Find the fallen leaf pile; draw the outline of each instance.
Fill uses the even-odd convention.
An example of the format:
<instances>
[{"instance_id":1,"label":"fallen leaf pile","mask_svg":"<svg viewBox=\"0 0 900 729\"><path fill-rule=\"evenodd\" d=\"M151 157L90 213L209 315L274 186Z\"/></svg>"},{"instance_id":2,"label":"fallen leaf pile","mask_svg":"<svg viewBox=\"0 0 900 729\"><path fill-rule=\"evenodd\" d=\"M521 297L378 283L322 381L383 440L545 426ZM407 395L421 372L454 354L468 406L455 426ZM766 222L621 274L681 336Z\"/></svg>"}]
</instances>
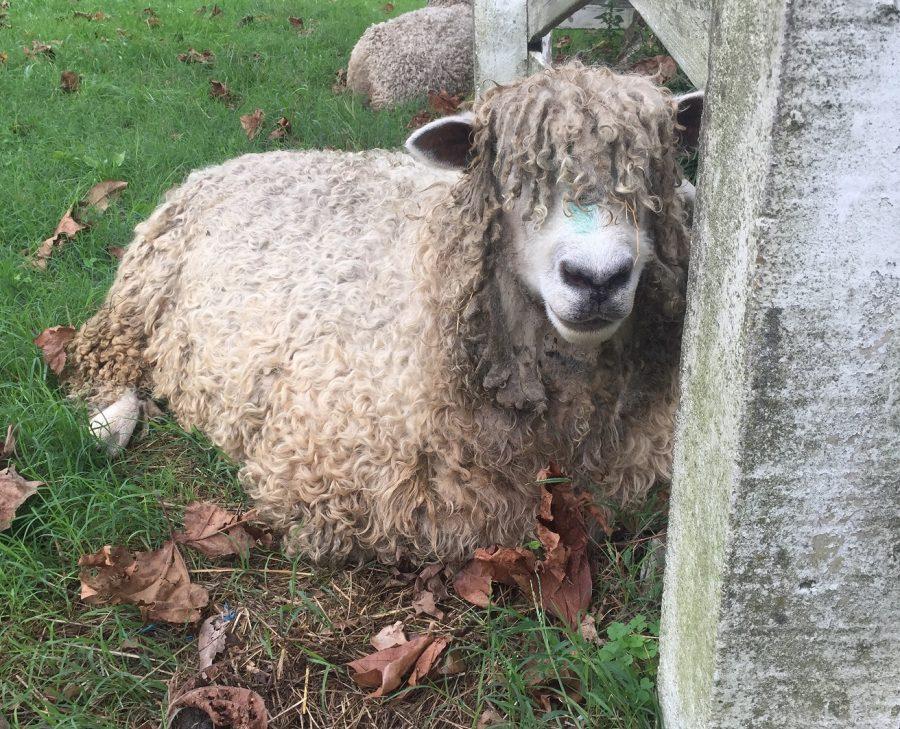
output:
<instances>
[{"instance_id":1,"label":"fallen leaf pile","mask_svg":"<svg viewBox=\"0 0 900 729\"><path fill-rule=\"evenodd\" d=\"M524 593L538 600L543 608L558 617L571 627L577 628L590 602L592 582L590 568L587 557L587 534L579 500L568 484L555 484L551 490L542 485L542 495L536 530L544 555L540 560L531 550L522 547L477 549L474 557L455 577L454 586L460 597L484 608L490 603L493 581L517 587ZM538 481L556 474L546 471L539 474Z\"/></svg>"},{"instance_id":2,"label":"fallen leaf pile","mask_svg":"<svg viewBox=\"0 0 900 729\"><path fill-rule=\"evenodd\" d=\"M659 55L641 60L631 65L628 69L629 72L651 77L654 82L658 84L664 84L671 80L677 75L678 69L676 62L671 56L665 55Z\"/></svg>"},{"instance_id":3,"label":"fallen leaf pile","mask_svg":"<svg viewBox=\"0 0 900 729\"><path fill-rule=\"evenodd\" d=\"M78 233L91 225L94 218L105 211L111 202L121 191L127 187L127 182L115 180L108 180L94 185L88 192L84 199L75 206L68 209L59 222L52 236L43 242L36 253L35 266L42 269L46 268L47 262L54 250L62 245L67 240L74 238Z\"/></svg>"},{"instance_id":4,"label":"fallen leaf pile","mask_svg":"<svg viewBox=\"0 0 900 729\"><path fill-rule=\"evenodd\" d=\"M33 340L35 345L40 348L45 362L52 371L58 376L63 370L66 363L66 347L75 335L75 328L68 326L55 326L46 329Z\"/></svg>"},{"instance_id":5,"label":"fallen leaf pile","mask_svg":"<svg viewBox=\"0 0 900 729\"><path fill-rule=\"evenodd\" d=\"M91 605L107 605L130 604L139 607L143 620L159 620L175 623L193 622L200 619L200 610L210 600L204 587L192 583L184 560L174 541L169 540L158 550L133 553L121 546L106 546L96 553L83 556L79 559L82 601Z\"/></svg>"},{"instance_id":6,"label":"fallen leaf pile","mask_svg":"<svg viewBox=\"0 0 900 729\"><path fill-rule=\"evenodd\" d=\"M199 620L201 608L208 603L207 590L193 583L177 544L182 544L211 557L245 554L257 543L271 545L271 537L265 530L250 525L255 513L249 512L240 517L208 502L192 502L184 512L184 531L177 533L159 549L145 552L132 552L121 546L106 546L96 553L83 556L79 559L82 601L92 605L108 605L129 604L140 608L143 619L180 623Z\"/></svg>"},{"instance_id":7,"label":"fallen leaf pile","mask_svg":"<svg viewBox=\"0 0 900 729\"><path fill-rule=\"evenodd\" d=\"M79 18L84 19L90 21L103 21L106 17L102 11L90 12L78 11L74 11L73 15L75 18Z\"/></svg>"},{"instance_id":8,"label":"fallen leaf pile","mask_svg":"<svg viewBox=\"0 0 900 729\"><path fill-rule=\"evenodd\" d=\"M209 49L205 49L201 52L196 51L192 46L186 53L182 53L178 55L178 60L184 63L192 64L193 63L207 65L211 65L215 60L215 56Z\"/></svg>"},{"instance_id":9,"label":"fallen leaf pile","mask_svg":"<svg viewBox=\"0 0 900 729\"><path fill-rule=\"evenodd\" d=\"M368 697L373 698L384 696L399 687L405 681L410 686L414 686L434 671L436 661L446 648L451 639L429 635L420 635L408 640L402 629L403 623L395 623L379 632L371 641L378 651L346 664L351 670L353 679L360 687L376 689Z\"/></svg>"},{"instance_id":10,"label":"fallen leaf pile","mask_svg":"<svg viewBox=\"0 0 900 729\"><path fill-rule=\"evenodd\" d=\"M184 531L176 533L174 537L175 541L197 550L208 557L214 558L238 554L245 556L258 541L269 547L271 543L271 536L251 524L255 516L255 511L248 512L241 517L211 503L196 501L187 506L184 515Z\"/></svg>"},{"instance_id":11,"label":"fallen leaf pile","mask_svg":"<svg viewBox=\"0 0 900 729\"><path fill-rule=\"evenodd\" d=\"M428 97L428 108L420 111L414 115L407 125L408 129L416 129L433 120L441 116L456 114L463 100L462 95L453 95L443 89L438 92L429 92Z\"/></svg>"},{"instance_id":12,"label":"fallen leaf pile","mask_svg":"<svg viewBox=\"0 0 900 729\"><path fill-rule=\"evenodd\" d=\"M275 128L270 133L267 138L268 140L272 141L284 138L291 134L292 128L290 120L282 115L276 122Z\"/></svg>"},{"instance_id":13,"label":"fallen leaf pile","mask_svg":"<svg viewBox=\"0 0 900 729\"><path fill-rule=\"evenodd\" d=\"M23 51L27 58L34 59L42 55L44 55L52 59L55 55L55 52L51 45L42 42L38 40L33 40L31 46L24 46Z\"/></svg>"}]
</instances>

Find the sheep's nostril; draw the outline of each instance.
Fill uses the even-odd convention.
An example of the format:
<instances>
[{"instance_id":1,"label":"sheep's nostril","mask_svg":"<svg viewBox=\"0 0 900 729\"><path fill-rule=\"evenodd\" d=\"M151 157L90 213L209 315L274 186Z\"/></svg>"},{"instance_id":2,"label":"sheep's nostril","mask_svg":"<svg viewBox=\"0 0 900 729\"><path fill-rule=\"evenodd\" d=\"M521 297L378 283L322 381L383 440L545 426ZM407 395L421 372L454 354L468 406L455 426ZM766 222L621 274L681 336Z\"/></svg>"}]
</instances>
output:
<instances>
[{"instance_id":1,"label":"sheep's nostril","mask_svg":"<svg viewBox=\"0 0 900 729\"><path fill-rule=\"evenodd\" d=\"M591 289L597 287L597 283L593 277L591 272L572 263L564 260L559 265L560 275L564 283L570 287L577 288Z\"/></svg>"},{"instance_id":2,"label":"sheep's nostril","mask_svg":"<svg viewBox=\"0 0 900 729\"><path fill-rule=\"evenodd\" d=\"M559 271L560 277L565 284L573 288L582 290L596 297L607 298L629 282L633 266L633 262L629 260L624 261L614 268L598 271L581 266L571 261L564 260L559 263Z\"/></svg>"}]
</instances>

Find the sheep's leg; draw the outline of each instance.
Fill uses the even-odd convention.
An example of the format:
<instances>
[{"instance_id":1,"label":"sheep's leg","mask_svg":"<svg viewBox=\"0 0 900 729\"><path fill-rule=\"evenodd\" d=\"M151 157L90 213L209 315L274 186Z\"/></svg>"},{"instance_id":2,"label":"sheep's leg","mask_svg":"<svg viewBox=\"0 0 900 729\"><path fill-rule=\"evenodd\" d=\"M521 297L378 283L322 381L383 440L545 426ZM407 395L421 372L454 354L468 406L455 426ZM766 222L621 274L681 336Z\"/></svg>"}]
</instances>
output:
<instances>
[{"instance_id":1,"label":"sheep's leg","mask_svg":"<svg viewBox=\"0 0 900 729\"><path fill-rule=\"evenodd\" d=\"M130 388L111 405L101 410L90 418L90 429L92 433L106 449L110 456L118 455L127 445L131 438L142 411L142 404L135 390Z\"/></svg>"}]
</instances>

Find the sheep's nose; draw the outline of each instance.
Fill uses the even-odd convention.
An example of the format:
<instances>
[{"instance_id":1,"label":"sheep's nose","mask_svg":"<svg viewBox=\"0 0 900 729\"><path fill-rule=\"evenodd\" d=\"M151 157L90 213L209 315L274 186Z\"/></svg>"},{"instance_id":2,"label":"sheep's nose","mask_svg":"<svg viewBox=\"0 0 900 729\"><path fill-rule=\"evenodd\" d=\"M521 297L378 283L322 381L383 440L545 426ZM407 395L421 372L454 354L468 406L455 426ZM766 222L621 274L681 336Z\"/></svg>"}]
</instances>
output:
<instances>
[{"instance_id":1,"label":"sheep's nose","mask_svg":"<svg viewBox=\"0 0 900 729\"><path fill-rule=\"evenodd\" d=\"M562 281L568 286L589 296L594 303L601 303L613 296L628 284L633 267L633 259L623 260L608 268L601 270L591 269L572 261L563 259L559 264L559 271Z\"/></svg>"}]
</instances>

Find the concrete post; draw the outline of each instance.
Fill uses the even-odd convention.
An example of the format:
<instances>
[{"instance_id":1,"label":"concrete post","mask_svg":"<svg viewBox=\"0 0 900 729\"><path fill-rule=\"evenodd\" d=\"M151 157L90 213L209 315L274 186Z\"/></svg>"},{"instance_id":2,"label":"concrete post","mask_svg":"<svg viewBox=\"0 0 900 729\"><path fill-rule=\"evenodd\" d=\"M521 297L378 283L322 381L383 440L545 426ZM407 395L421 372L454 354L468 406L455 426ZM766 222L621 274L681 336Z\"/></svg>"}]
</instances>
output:
<instances>
[{"instance_id":1,"label":"concrete post","mask_svg":"<svg viewBox=\"0 0 900 729\"><path fill-rule=\"evenodd\" d=\"M895 0L716 0L712 19L710 71L683 360L683 395L678 427L662 626L660 694L667 729L840 727L894 729L900 725L900 197L900 8Z\"/></svg>"},{"instance_id":2,"label":"concrete post","mask_svg":"<svg viewBox=\"0 0 900 729\"><path fill-rule=\"evenodd\" d=\"M474 0L475 91L480 94L493 84L505 84L529 74L529 63L527 21L527 4L525 0Z\"/></svg>"}]
</instances>

